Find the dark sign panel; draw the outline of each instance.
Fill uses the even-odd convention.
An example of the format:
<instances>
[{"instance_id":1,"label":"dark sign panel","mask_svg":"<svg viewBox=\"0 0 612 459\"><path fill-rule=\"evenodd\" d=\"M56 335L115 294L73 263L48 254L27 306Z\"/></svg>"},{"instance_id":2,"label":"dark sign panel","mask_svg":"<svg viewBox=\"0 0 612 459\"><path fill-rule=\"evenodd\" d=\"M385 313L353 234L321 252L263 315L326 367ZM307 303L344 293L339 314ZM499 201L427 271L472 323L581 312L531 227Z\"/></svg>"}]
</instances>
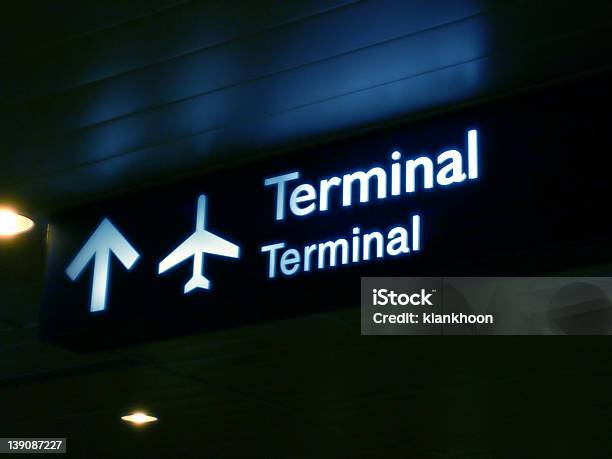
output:
<instances>
[{"instance_id":1,"label":"dark sign panel","mask_svg":"<svg viewBox=\"0 0 612 459\"><path fill-rule=\"evenodd\" d=\"M42 315L43 336L82 349L111 346L151 339L359 305L360 276L530 275L566 269L606 261L610 226L607 210L611 187L603 148L610 134L607 119L597 114L612 102L609 85L575 87L569 97L554 91L496 103L324 145L220 171L177 184L138 192L56 215L51 222L46 295ZM598 251L588 248L597 242Z\"/></svg>"}]
</instances>

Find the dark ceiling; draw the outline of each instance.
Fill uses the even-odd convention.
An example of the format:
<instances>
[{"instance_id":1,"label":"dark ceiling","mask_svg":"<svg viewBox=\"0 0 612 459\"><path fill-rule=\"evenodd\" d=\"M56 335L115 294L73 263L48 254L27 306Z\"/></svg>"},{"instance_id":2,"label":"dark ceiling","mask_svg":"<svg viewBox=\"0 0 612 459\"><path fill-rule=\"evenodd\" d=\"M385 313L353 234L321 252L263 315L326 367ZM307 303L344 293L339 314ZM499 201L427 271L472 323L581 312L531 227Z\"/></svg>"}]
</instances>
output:
<instances>
[{"instance_id":1,"label":"dark ceiling","mask_svg":"<svg viewBox=\"0 0 612 459\"><path fill-rule=\"evenodd\" d=\"M337 0L233 1L9 1L2 5L0 99L0 202L16 204L41 218L55 209L202 170L397 121L513 93L606 69L611 63L612 4L608 1L412 0L346 1ZM358 308L94 354L76 354L41 342L37 335L37 314L42 289L45 248L43 224L16 241L0 243L0 436L68 436L68 449L76 457L405 457L426 458L607 457L611 447L610 344L608 338L545 339L532 338L458 339L398 337L360 337ZM161 416L158 425L134 430L117 419L137 405Z\"/></svg>"},{"instance_id":2,"label":"dark ceiling","mask_svg":"<svg viewBox=\"0 0 612 459\"><path fill-rule=\"evenodd\" d=\"M20 2L18 10L3 13L3 47L0 92L1 138L0 201L16 202L34 212L43 211L220 164L269 153L434 110L567 77L609 65L612 4L603 1L393 0L363 1L332 0L238 1L93 1Z\"/></svg>"}]
</instances>

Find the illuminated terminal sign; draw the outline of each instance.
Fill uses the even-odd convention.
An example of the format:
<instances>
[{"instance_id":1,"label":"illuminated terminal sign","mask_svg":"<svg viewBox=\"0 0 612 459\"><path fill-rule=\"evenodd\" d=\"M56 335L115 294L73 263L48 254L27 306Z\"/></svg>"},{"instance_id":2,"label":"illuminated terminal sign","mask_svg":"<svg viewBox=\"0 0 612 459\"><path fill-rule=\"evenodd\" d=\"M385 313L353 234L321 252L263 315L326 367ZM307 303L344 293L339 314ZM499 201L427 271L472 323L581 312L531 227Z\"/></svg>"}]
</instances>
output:
<instances>
[{"instance_id":1,"label":"illuminated terminal sign","mask_svg":"<svg viewBox=\"0 0 612 459\"><path fill-rule=\"evenodd\" d=\"M50 226L50 247L43 319L43 334L51 339L82 337L83 333L104 335L108 345L108 329L113 330L113 343L132 340L123 334L123 325L140 323L139 340L149 333L160 335L182 333L184 320L197 330L212 328L239 323L312 311L312 304L293 305L293 311L276 304L276 297L287 297L287 291L329 291L329 284L375 272L370 267L424 251L427 227L427 208L418 196L464 184L479 178L480 131L473 129L461 129L451 148L428 147L415 154L408 143L393 140L381 147L377 142L339 149L339 154L321 161L299 161L271 160L174 185L133 194L55 216ZM270 169L287 171L270 175Z\"/></svg>"},{"instance_id":2,"label":"illuminated terminal sign","mask_svg":"<svg viewBox=\"0 0 612 459\"><path fill-rule=\"evenodd\" d=\"M384 167L377 166L319 180L316 186L300 181L300 173L296 171L264 179L264 186L274 188L275 220L281 223L290 214L295 217L314 217L321 212L331 212L334 207L350 207L357 204L364 205L392 197L417 193L419 182L424 190L438 186L444 187L478 178L478 130L468 130L467 135L467 155L456 149L445 150L432 159L425 155L402 161L402 154L397 150L392 153L389 174ZM263 245L260 250L267 256L267 276L274 279L278 273L287 276L314 270L323 270L340 266L404 255L421 250L421 215L413 214L407 218L407 224L396 224L387 231L364 230L359 226L353 226L351 235L304 245L301 249L291 248L283 241ZM141 255L106 216L66 268L66 275L73 281L77 281L90 262L93 266L89 311L93 313L106 310L112 254L129 271L136 263ZM158 274L162 274L188 260L193 260L192 276L184 285L185 295L197 289L211 290L211 280L204 276L204 256L212 255L239 259L240 247L206 229L207 196L201 193L197 203L195 231L158 264ZM332 204L335 196L337 203Z\"/></svg>"},{"instance_id":3,"label":"illuminated terminal sign","mask_svg":"<svg viewBox=\"0 0 612 459\"><path fill-rule=\"evenodd\" d=\"M608 264L611 250L603 243L612 233L607 214L610 192L609 170L602 166L608 129L606 118L578 117L567 106L582 107L587 114L593 87L587 86L575 96L553 90L479 105L404 125L392 126L291 151L249 159L178 182L121 195L57 213L50 218L45 289L40 328L43 338L80 350L114 346L347 308L358 324L361 278L547 276L589 264ZM468 308L457 292L445 292L445 300Z\"/></svg>"}]
</instances>

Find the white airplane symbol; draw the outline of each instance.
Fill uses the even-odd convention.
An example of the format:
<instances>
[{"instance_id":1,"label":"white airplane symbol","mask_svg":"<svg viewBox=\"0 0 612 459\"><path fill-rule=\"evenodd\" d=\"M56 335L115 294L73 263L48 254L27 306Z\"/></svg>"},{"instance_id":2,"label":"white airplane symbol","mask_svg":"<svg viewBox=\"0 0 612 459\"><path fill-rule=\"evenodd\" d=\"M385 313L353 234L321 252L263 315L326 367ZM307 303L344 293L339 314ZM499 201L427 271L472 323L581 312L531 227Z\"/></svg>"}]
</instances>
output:
<instances>
[{"instance_id":1,"label":"white airplane symbol","mask_svg":"<svg viewBox=\"0 0 612 459\"><path fill-rule=\"evenodd\" d=\"M204 254L210 254L234 258L239 258L240 247L206 230L206 195L200 195L198 199L197 211L196 228L195 232L185 241L181 244L171 253L159 263L158 275L163 273L187 259L193 256L194 261L192 278L185 284L184 289L185 294L197 288L210 289L210 280L203 276Z\"/></svg>"}]
</instances>

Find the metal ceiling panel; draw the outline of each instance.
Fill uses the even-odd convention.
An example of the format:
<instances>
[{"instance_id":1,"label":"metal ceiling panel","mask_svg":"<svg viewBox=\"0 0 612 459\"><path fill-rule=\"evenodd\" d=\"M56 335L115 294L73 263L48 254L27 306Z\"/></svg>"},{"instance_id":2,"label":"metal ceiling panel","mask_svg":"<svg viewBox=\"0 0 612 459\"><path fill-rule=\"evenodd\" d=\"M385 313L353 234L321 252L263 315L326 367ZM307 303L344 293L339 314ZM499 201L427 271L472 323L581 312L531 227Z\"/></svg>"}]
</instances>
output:
<instances>
[{"instance_id":1,"label":"metal ceiling panel","mask_svg":"<svg viewBox=\"0 0 612 459\"><path fill-rule=\"evenodd\" d=\"M298 0L263 0L255 3L243 0L186 2L172 9L100 31L40 52L17 58L5 63L0 95L0 102L21 101L93 82L235 39L257 33L263 30L324 12L355 2L347 0L313 0L306 2Z\"/></svg>"},{"instance_id":2,"label":"metal ceiling panel","mask_svg":"<svg viewBox=\"0 0 612 459\"><path fill-rule=\"evenodd\" d=\"M418 15L397 0L383 0L369 3L361 2L279 26L254 35L226 42L143 68L31 101L27 105L9 104L2 111L11 114L2 128L10 133L27 130L29 135L41 135L45 133L63 132L107 121L141 111L266 77L320 61L340 57L348 53L451 23L480 13L483 6L473 2L445 0L441 2L415 2ZM490 2L489 9L499 6L502 1Z\"/></svg>"},{"instance_id":3,"label":"metal ceiling panel","mask_svg":"<svg viewBox=\"0 0 612 459\"><path fill-rule=\"evenodd\" d=\"M571 74L607 64L610 46L607 27L579 34L563 34L559 37L546 36L525 46L509 40L515 47L503 48L483 58L452 41L453 33L448 36L445 43L452 43L458 54L464 48L466 54L453 65L429 67L430 57L424 53L422 70L413 75L409 64L394 66L384 65L406 46L418 52L420 41L409 44L386 43L387 52L367 48L360 59L351 54L346 62L326 61L323 68L301 69L300 73L280 75L272 81L266 79L187 101L186 105L178 104L80 132L53 146L44 144L22 156L14 156L4 169L5 180L16 195L50 205L136 185L138 181L155 180L214 164L287 146L294 143L382 122L469 99L542 82L548 79ZM381 63L380 75L367 69L375 62ZM580 49L580 53L567 54L567 49ZM332 81L327 78L330 74L337 75ZM277 97L279 91L289 97ZM34 165L29 158L39 158Z\"/></svg>"}]
</instances>

